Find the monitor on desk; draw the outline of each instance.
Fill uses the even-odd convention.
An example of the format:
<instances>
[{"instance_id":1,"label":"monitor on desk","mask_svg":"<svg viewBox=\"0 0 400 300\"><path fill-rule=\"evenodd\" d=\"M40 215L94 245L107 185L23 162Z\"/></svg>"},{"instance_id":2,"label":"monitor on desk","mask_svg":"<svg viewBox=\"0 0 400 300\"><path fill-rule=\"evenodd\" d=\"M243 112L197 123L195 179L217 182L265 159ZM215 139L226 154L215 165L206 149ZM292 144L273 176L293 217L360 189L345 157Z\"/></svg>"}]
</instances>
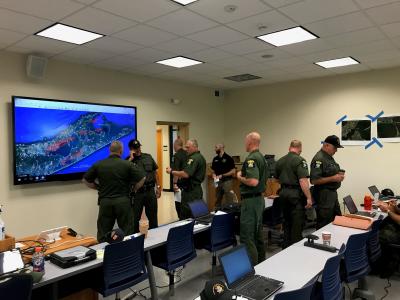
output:
<instances>
[{"instance_id":1,"label":"monitor on desk","mask_svg":"<svg viewBox=\"0 0 400 300\"><path fill-rule=\"evenodd\" d=\"M19 250L10 250L12 251L8 251L0 253L0 275L7 273L14 272L20 269L24 269L24 265L21 254Z\"/></svg>"}]
</instances>

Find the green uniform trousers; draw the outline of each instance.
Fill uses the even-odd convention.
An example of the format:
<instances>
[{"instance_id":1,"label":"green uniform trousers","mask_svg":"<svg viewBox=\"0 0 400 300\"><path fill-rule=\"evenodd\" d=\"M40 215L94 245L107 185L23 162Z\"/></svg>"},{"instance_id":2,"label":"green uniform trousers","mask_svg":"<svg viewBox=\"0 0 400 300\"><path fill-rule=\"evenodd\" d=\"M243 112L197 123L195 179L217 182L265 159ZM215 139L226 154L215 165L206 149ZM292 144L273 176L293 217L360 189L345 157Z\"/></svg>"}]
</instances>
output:
<instances>
[{"instance_id":1,"label":"green uniform trousers","mask_svg":"<svg viewBox=\"0 0 400 300\"><path fill-rule=\"evenodd\" d=\"M196 200L199 200L203 198L203 192L201 186L202 185L193 185L194 186L190 189L182 191L181 206L181 213L180 215L181 219L185 219L193 217L190 209L188 205L188 203L192 202Z\"/></svg>"},{"instance_id":2,"label":"green uniform trousers","mask_svg":"<svg viewBox=\"0 0 400 300\"><path fill-rule=\"evenodd\" d=\"M265 204L264 200L262 196L256 196L258 197L246 198L241 201L240 231L240 242L245 245L252 261L253 265L255 265L265 260L265 250L263 234L262 227L262 220Z\"/></svg>"},{"instance_id":3,"label":"green uniform trousers","mask_svg":"<svg viewBox=\"0 0 400 300\"><path fill-rule=\"evenodd\" d=\"M97 239L100 243L106 241L106 234L110 232L113 228L116 220L117 220L118 227L124 231L125 235L129 235L134 233L133 219L133 215L130 198L126 197L120 197L116 198L103 198L99 199L99 210L97 222Z\"/></svg>"},{"instance_id":4,"label":"green uniform trousers","mask_svg":"<svg viewBox=\"0 0 400 300\"><path fill-rule=\"evenodd\" d=\"M336 215L341 215L341 212L338 200L338 195L336 190L324 189L315 189L313 195L315 201L317 205L316 209L317 217L317 229L321 228L333 221Z\"/></svg>"},{"instance_id":5,"label":"green uniform trousers","mask_svg":"<svg viewBox=\"0 0 400 300\"><path fill-rule=\"evenodd\" d=\"M158 207L157 200L154 189L149 189L148 191L136 192L133 204L133 209L134 231L135 233L139 232L139 222L141 218L143 207L145 208L145 213L149 221L149 229L156 228L158 227Z\"/></svg>"},{"instance_id":6,"label":"green uniform trousers","mask_svg":"<svg viewBox=\"0 0 400 300\"><path fill-rule=\"evenodd\" d=\"M281 201L284 220L284 243L283 247L286 248L302 239L302 232L304 228L305 220L305 206L306 202L305 198L300 190L294 189L285 188L280 191L279 196L279 201ZM274 200L277 201L278 199Z\"/></svg>"}]
</instances>

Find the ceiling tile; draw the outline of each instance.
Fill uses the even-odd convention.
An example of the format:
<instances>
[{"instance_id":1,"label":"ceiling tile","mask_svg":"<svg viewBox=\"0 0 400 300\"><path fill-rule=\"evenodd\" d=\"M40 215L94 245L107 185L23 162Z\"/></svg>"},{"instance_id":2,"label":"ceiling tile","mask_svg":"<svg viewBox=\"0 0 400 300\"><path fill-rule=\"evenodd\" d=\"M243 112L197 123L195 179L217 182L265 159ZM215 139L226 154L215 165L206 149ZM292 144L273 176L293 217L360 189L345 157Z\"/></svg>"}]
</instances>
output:
<instances>
[{"instance_id":1,"label":"ceiling tile","mask_svg":"<svg viewBox=\"0 0 400 300\"><path fill-rule=\"evenodd\" d=\"M223 75L227 74L231 74L232 70L229 68L222 67L219 65L212 64L208 63L203 63L205 64L200 64L192 66L190 69L191 71L204 74L208 74L212 76L222 77Z\"/></svg>"},{"instance_id":2,"label":"ceiling tile","mask_svg":"<svg viewBox=\"0 0 400 300\"><path fill-rule=\"evenodd\" d=\"M107 36L100 39L97 39L93 41L86 44L84 45L89 48L94 48L100 50L108 51L108 52L116 54L122 54L138 50L139 49L143 48L143 46L137 45L131 42L126 41L116 38Z\"/></svg>"},{"instance_id":3,"label":"ceiling tile","mask_svg":"<svg viewBox=\"0 0 400 300\"><path fill-rule=\"evenodd\" d=\"M342 34L327 38L326 39L327 43L331 44L334 47L343 47L371 41L384 39L386 37L376 27L372 27L374 28L365 29Z\"/></svg>"},{"instance_id":4,"label":"ceiling tile","mask_svg":"<svg viewBox=\"0 0 400 300\"><path fill-rule=\"evenodd\" d=\"M377 60L381 60L398 59L400 58L400 50L396 49L391 49L393 50L383 50L385 51L367 53L358 55L357 58L361 63L366 62Z\"/></svg>"},{"instance_id":5,"label":"ceiling tile","mask_svg":"<svg viewBox=\"0 0 400 300\"><path fill-rule=\"evenodd\" d=\"M247 36L224 26L220 26L215 28L204 31L186 36L189 38L197 41L203 43L207 44L211 46L217 46L226 44L241 40L247 39Z\"/></svg>"},{"instance_id":6,"label":"ceiling tile","mask_svg":"<svg viewBox=\"0 0 400 300\"><path fill-rule=\"evenodd\" d=\"M86 6L70 0L34 0L36 1L28 0L0 0L0 7L7 8L19 12L38 17L45 18L51 20L57 21Z\"/></svg>"},{"instance_id":7,"label":"ceiling tile","mask_svg":"<svg viewBox=\"0 0 400 300\"><path fill-rule=\"evenodd\" d=\"M277 68L294 67L306 64L306 63L303 59L296 57L291 57L291 58L275 60L274 61L266 62L263 65L273 68Z\"/></svg>"},{"instance_id":8,"label":"ceiling tile","mask_svg":"<svg viewBox=\"0 0 400 300\"><path fill-rule=\"evenodd\" d=\"M385 33L387 35L392 38L400 36L400 22L396 22L398 23L394 23L383 25L382 24L381 28Z\"/></svg>"},{"instance_id":9,"label":"ceiling tile","mask_svg":"<svg viewBox=\"0 0 400 300\"><path fill-rule=\"evenodd\" d=\"M369 8L371 7L383 5L395 2L399 2L399 0L355 0L355 1L360 7L365 8Z\"/></svg>"},{"instance_id":10,"label":"ceiling tile","mask_svg":"<svg viewBox=\"0 0 400 300\"><path fill-rule=\"evenodd\" d=\"M335 49L331 49L331 50L324 51L316 53L308 54L300 57L304 60L310 62L317 62L339 58L349 55L345 54L346 52Z\"/></svg>"},{"instance_id":11,"label":"ceiling tile","mask_svg":"<svg viewBox=\"0 0 400 300\"><path fill-rule=\"evenodd\" d=\"M232 57L232 54L226 52L218 49L216 48L210 48L204 50L192 53L191 52L191 57L205 62L210 62L226 58Z\"/></svg>"},{"instance_id":12,"label":"ceiling tile","mask_svg":"<svg viewBox=\"0 0 400 300\"><path fill-rule=\"evenodd\" d=\"M62 52L67 51L77 46L76 45L63 42L54 40L47 38L36 36L30 36L15 44L14 46L29 49L33 52L38 52L38 54L57 54Z\"/></svg>"},{"instance_id":13,"label":"ceiling tile","mask_svg":"<svg viewBox=\"0 0 400 300\"><path fill-rule=\"evenodd\" d=\"M253 63L252 61L246 58L238 56L237 56L235 57L234 57L222 60L216 61L213 63L216 65L222 66L228 68L233 68L239 66L248 65Z\"/></svg>"},{"instance_id":14,"label":"ceiling tile","mask_svg":"<svg viewBox=\"0 0 400 300\"><path fill-rule=\"evenodd\" d=\"M329 70L332 72L338 74L352 73L366 71L370 70L370 68L368 66L360 64L361 65L352 65L343 67L333 68Z\"/></svg>"},{"instance_id":15,"label":"ceiling tile","mask_svg":"<svg viewBox=\"0 0 400 300\"><path fill-rule=\"evenodd\" d=\"M204 49L209 48L209 46L187 39L183 38L180 38L173 40L156 45L154 48L162 50L165 50L176 54L180 54L184 55L186 54L190 54L193 52L199 51Z\"/></svg>"},{"instance_id":16,"label":"ceiling tile","mask_svg":"<svg viewBox=\"0 0 400 300\"><path fill-rule=\"evenodd\" d=\"M102 67L116 69L126 69L132 67L133 67L144 64L142 60L131 57L125 56L118 56L114 57L96 62L93 64L99 67Z\"/></svg>"},{"instance_id":17,"label":"ceiling tile","mask_svg":"<svg viewBox=\"0 0 400 300\"><path fill-rule=\"evenodd\" d=\"M93 6L118 15L140 22L144 22L158 17L173 11L178 10L181 6L171 1L163 0L103 0L94 4Z\"/></svg>"},{"instance_id":18,"label":"ceiling tile","mask_svg":"<svg viewBox=\"0 0 400 300\"><path fill-rule=\"evenodd\" d=\"M119 38L139 44L146 46L150 46L167 41L178 37L170 33L153 28L146 25L138 25L134 27L120 32L115 34L114 36Z\"/></svg>"},{"instance_id":19,"label":"ceiling tile","mask_svg":"<svg viewBox=\"0 0 400 300\"><path fill-rule=\"evenodd\" d=\"M95 8L88 7L68 17L62 21L62 23L84 29L105 35L109 35L113 33L127 28L133 26L138 23L111 14Z\"/></svg>"},{"instance_id":20,"label":"ceiling tile","mask_svg":"<svg viewBox=\"0 0 400 300\"><path fill-rule=\"evenodd\" d=\"M217 0L219 1L211 0L202 0L194 3L187 7L188 9L196 12L202 15L212 19L220 23L226 23L241 19L253 15L261 13L264 11L271 10L272 8L258 0ZM233 12L226 12L224 8L228 5L233 5L238 8Z\"/></svg>"},{"instance_id":21,"label":"ceiling tile","mask_svg":"<svg viewBox=\"0 0 400 300\"><path fill-rule=\"evenodd\" d=\"M22 39L27 36L25 34L19 33L12 31L8 30L0 29L0 42L4 45L3 47L10 45Z\"/></svg>"},{"instance_id":22,"label":"ceiling tile","mask_svg":"<svg viewBox=\"0 0 400 300\"><path fill-rule=\"evenodd\" d=\"M294 55L304 55L309 53L318 52L319 52L333 48L324 40L322 39L316 39L305 42L289 45L281 47L279 48L290 53Z\"/></svg>"},{"instance_id":23,"label":"ceiling tile","mask_svg":"<svg viewBox=\"0 0 400 300\"><path fill-rule=\"evenodd\" d=\"M388 5L376 7L366 10L367 14L378 24L386 24L400 21L400 2L396 2Z\"/></svg>"},{"instance_id":24,"label":"ceiling tile","mask_svg":"<svg viewBox=\"0 0 400 300\"><path fill-rule=\"evenodd\" d=\"M253 61L256 62L264 63L272 60L281 59L292 57L292 55L287 52L284 51L279 48L275 48L267 50L244 55L244 57L248 58ZM264 55L273 55L273 57L269 58L265 58L261 57Z\"/></svg>"},{"instance_id":25,"label":"ceiling tile","mask_svg":"<svg viewBox=\"0 0 400 300\"><path fill-rule=\"evenodd\" d=\"M6 51L16 53L24 54L28 54L32 53L32 50L26 48L14 46L11 46L3 50ZM44 55L42 56L49 57L52 55L48 54L46 55Z\"/></svg>"},{"instance_id":26,"label":"ceiling tile","mask_svg":"<svg viewBox=\"0 0 400 300\"><path fill-rule=\"evenodd\" d=\"M369 67L373 69L391 68L395 67L400 66L400 58L395 60L394 59L386 60L382 60L368 61L364 63Z\"/></svg>"},{"instance_id":27,"label":"ceiling tile","mask_svg":"<svg viewBox=\"0 0 400 300\"><path fill-rule=\"evenodd\" d=\"M307 71L300 73L296 73L301 79L310 78L315 78L319 77L332 76L336 74L334 73L329 70L321 68L317 66L314 67L316 67L320 69L320 70Z\"/></svg>"},{"instance_id":28,"label":"ceiling tile","mask_svg":"<svg viewBox=\"0 0 400 300\"><path fill-rule=\"evenodd\" d=\"M218 23L212 21L188 10L183 9L176 11L158 18L147 23L154 27L179 35L186 35L192 33L202 31L214 27L218 26Z\"/></svg>"},{"instance_id":29,"label":"ceiling tile","mask_svg":"<svg viewBox=\"0 0 400 300\"><path fill-rule=\"evenodd\" d=\"M351 1L347 0L307 0L280 8L279 10L297 22L301 24L305 24L348 13L353 12L358 10L357 6Z\"/></svg>"},{"instance_id":30,"label":"ceiling tile","mask_svg":"<svg viewBox=\"0 0 400 300\"><path fill-rule=\"evenodd\" d=\"M219 48L225 51L232 53L236 55L241 55L254 52L271 49L273 48L273 46L261 41L252 38L252 39L243 40L241 41L228 44L218 47Z\"/></svg>"},{"instance_id":31,"label":"ceiling tile","mask_svg":"<svg viewBox=\"0 0 400 300\"><path fill-rule=\"evenodd\" d=\"M314 64L310 64L303 64L288 66L281 66L280 69L295 74L307 72L319 72L323 73L320 67Z\"/></svg>"},{"instance_id":32,"label":"ceiling tile","mask_svg":"<svg viewBox=\"0 0 400 300\"><path fill-rule=\"evenodd\" d=\"M304 0L263 0L261 1L275 8L281 7L284 6L298 2L302 1Z\"/></svg>"},{"instance_id":33,"label":"ceiling tile","mask_svg":"<svg viewBox=\"0 0 400 300\"><path fill-rule=\"evenodd\" d=\"M356 58L360 55L363 55L373 53L381 53L382 51L395 50L396 50L396 48L394 44L390 40L386 39L382 40L376 41L355 45L353 46L340 48L341 51L345 53L349 56L354 56L352 57Z\"/></svg>"},{"instance_id":34,"label":"ceiling tile","mask_svg":"<svg viewBox=\"0 0 400 300\"><path fill-rule=\"evenodd\" d=\"M153 62L173 57L176 54L165 51L163 51L151 48L143 48L139 50L128 54L127 55L127 56L136 58L141 60L145 62Z\"/></svg>"},{"instance_id":35,"label":"ceiling tile","mask_svg":"<svg viewBox=\"0 0 400 300\"><path fill-rule=\"evenodd\" d=\"M320 21L315 22L307 25L307 29L308 29L320 37L325 37L338 34L357 30L374 26L374 25L364 14L359 12L349 14Z\"/></svg>"},{"instance_id":36,"label":"ceiling tile","mask_svg":"<svg viewBox=\"0 0 400 300\"><path fill-rule=\"evenodd\" d=\"M227 24L227 26L254 37L273 32L297 26L297 24L282 14L277 11L271 11L264 13L260 14ZM259 29L260 25L267 27L264 29Z\"/></svg>"},{"instance_id":37,"label":"ceiling tile","mask_svg":"<svg viewBox=\"0 0 400 300\"><path fill-rule=\"evenodd\" d=\"M139 71L140 72L146 74L155 74L159 73L168 72L175 70L176 70L176 68L163 65L159 64L151 63L152 64L148 64L132 67L134 68L130 68L126 69L126 71L135 73Z\"/></svg>"},{"instance_id":38,"label":"ceiling tile","mask_svg":"<svg viewBox=\"0 0 400 300\"><path fill-rule=\"evenodd\" d=\"M69 61L73 61L86 64L94 63L94 62L106 59L111 57L115 55L114 54L107 52L82 46L83 47L77 47L69 51L64 52L61 54L55 56L54 58L57 59L64 59Z\"/></svg>"},{"instance_id":39,"label":"ceiling tile","mask_svg":"<svg viewBox=\"0 0 400 300\"><path fill-rule=\"evenodd\" d=\"M53 23L50 21L27 15L14 12L4 9L0 9L0 27L4 29L8 29L19 32L28 34L32 34L37 32L44 28L46 28Z\"/></svg>"}]
</instances>

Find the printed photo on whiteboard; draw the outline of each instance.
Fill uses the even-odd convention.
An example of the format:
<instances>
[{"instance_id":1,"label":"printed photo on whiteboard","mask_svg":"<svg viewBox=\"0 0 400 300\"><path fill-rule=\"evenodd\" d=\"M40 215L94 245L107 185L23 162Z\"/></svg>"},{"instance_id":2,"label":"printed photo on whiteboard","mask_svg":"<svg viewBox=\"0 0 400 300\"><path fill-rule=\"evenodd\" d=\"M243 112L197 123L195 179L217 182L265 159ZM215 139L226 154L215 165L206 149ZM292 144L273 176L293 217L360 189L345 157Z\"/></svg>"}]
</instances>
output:
<instances>
[{"instance_id":1,"label":"printed photo on whiteboard","mask_svg":"<svg viewBox=\"0 0 400 300\"><path fill-rule=\"evenodd\" d=\"M356 120L346 120L341 123L341 140L344 145L364 145L368 143L371 139L371 120L365 119L366 120L360 119Z\"/></svg>"},{"instance_id":2,"label":"printed photo on whiteboard","mask_svg":"<svg viewBox=\"0 0 400 300\"><path fill-rule=\"evenodd\" d=\"M388 142L400 142L400 115L394 115L390 116L387 116L379 118L378 117L377 124L377 136L379 139L383 139L383 141Z\"/></svg>"}]
</instances>

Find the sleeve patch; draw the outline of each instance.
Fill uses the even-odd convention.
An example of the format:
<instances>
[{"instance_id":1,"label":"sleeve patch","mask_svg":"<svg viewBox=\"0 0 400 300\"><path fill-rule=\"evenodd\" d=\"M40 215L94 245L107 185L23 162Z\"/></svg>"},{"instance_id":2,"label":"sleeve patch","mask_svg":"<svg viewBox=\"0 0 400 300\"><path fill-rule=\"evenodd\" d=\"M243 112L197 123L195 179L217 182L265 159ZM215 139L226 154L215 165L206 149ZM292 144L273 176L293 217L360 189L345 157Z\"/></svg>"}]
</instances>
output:
<instances>
[{"instance_id":1,"label":"sleeve patch","mask_svg":"<svg viewBox=\"0 0 400 300\"><path fill-rule=\"evenodd\" d=\"M248 168L253 168L254 166L255 161L253 160L248 160L247 162Z\"/></svg>"},{"instance_id":2,"label":"sleeve patch","mask_svg":"<svg viewBox=\"0 0 400 300\"><path fill-rule=\"evenodd\" d=\"M303 168L308 169L308 165L306 161L304 160L303 159L302 164Z\"/></svg>"},{"instance_id":3,"label":"sleeve patch","mask_svg":"<svg viewBox=\"0 0 400 300\"><path fill-rule=\"evenodd\" d=\"M316 161L315 164L315 168L320 168L322 164L322 162L320 161Z\"/></svg>"},{"instance_id":4,"label":"sleeve patch","mask_svg":"<svg viewBox=\"0 0 400 300\"><path fill-rule=\"evenodd\" d=\"M187 165L191 165L191 164L193 161L193 159L188 159L187 164Z\"/></svg>"}]
</instances>

